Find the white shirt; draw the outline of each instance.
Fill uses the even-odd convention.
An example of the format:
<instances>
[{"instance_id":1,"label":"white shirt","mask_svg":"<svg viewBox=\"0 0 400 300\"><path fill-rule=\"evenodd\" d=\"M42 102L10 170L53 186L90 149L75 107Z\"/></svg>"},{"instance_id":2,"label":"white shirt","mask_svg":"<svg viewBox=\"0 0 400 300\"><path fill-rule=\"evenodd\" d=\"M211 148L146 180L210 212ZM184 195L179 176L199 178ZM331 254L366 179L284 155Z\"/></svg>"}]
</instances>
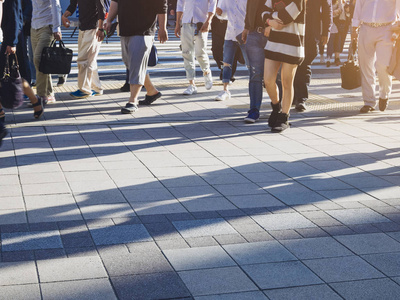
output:
<instances>
[{"instance_id":1,"label":"white shirt","mask_svg":"<svg viewBox=\"0 0 400 300\"><path fill-rule=\"evenodd\" d=\"M204 22L207 18L209 13L215 14L217 0L178 0L177 5L176 12L183 12L182 23L193 23Z\"/></svg>"},{"instance_id":2,"label":"white shirt","mask_svg":"<svg viewBox=\"0 0 400 300\"><path fill-rule=\"evenodd\" d=\"M223 12L227 14L228 23L226 32L225 36L225 40L229 40L236 41L236 36L243 32L245 24L246 8L247 0L219 0L218 6Z\"/></svg>"},{"instance_id":3,"label":"white shirt","mask_svg":"<svg viewBox=\"0 0 400 300\"><path fill-rule=\"evenodd\" d=\"M52 25L53 27L53 32L60 32L61 20L61 11L60 0L33 0L32 3L33 7L32 16L32 25L31 23L32 28L37 29L47 26Z\"/></svg>"},{"instance_id":4,"label":"white shirt","mask_svg":"<svg viewBox=\"0 0 400 300\"><path fill-rule=\"evenodd\" d=\"M400 0L357 0L356 3L353 17L352 22L352 27L359 27L362 22L371 23L384 23L395 22L397 18L397 15L400 11Z\"/></svg>"}]
</instances>

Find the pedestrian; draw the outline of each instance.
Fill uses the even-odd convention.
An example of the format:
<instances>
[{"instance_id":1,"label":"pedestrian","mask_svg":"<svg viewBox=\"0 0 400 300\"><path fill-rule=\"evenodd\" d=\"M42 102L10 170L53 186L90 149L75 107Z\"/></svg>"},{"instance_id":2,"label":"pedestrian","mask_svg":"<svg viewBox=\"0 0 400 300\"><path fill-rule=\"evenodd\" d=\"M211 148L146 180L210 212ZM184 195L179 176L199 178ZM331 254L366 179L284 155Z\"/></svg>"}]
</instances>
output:
<instances>
[{"instance_id":1,"label":"pedestrian","mask_svg":"<svg viewBox=\"0 0 400 300\"><path fill-rule=\"evenodd\" d=\"M244 23L246 12L246 8L247 0L219 0L216 11L217 15L226 14L228 20L223 49L223 76L222 80L223 84L223 91L214 99L217 101L223 101L231 98L231 94L229 90L229 85L232 75L232 66L234 62L236 51L240 48L244 57L246 65L248 65L248 61L245 49L245 46L241 38L244 27ZM240 38L240 43L237 39L238 35Z\"/></svg>"},{"instance_id":2,"label":"pedestrian","mask_svg":"<svg viewBox=\"0 0 400 300\"><path fill-rule=\"evenodd\" d=\"M132 113L138 110L138 98L140 91L145 83L148 62L151 49L153 45L156 28L157 18L159 26L158 38L162 44L167 41L168 37L166 28L167 18L167 0L153 0L155 1L141 0L134 1L128 0L112 0L105 28L108 33L111 27L111 23L118 14L119 27L119 32L121 37L122 55L125 64L129 72L130 94L129 102L121 109L121 113L127 114Z\"/></svg>"},{"instance_id":3,"label":"pedestrian","mask_svg":"<svg viewBox=\"0 0 400 300\"><path fill-rule=\"evenodd\" d=\"M374 111L377 103L375 94L376 80L376 72L379 80L379 111L385 111L388 106L389 99L392 87L392 78L388 72L388 68L392 52L393 45L391 28L400 12L400 1L392 0L357 0L352 21L352 40L358 39L358 54L361 73L361 79L362 97L365 105L360 109L360 113L368 113Z\"/></svg>"},{"instance_id":4,"label":"pedestrian","mask_svg":"<svg viewBox=\"0 0 400 300\"><path fill-rule=\"evenodd\" d=\"M311 81L311 77L312 73L311 68L312 63L318 54L318 49L321 44L325 45L328 43L332 26L332 5L331 0L307 0L306 5L305 37L304 38L305 56L304 60L297 69L294 80L294 97L293 102L296 111L301 112L306 110L306 102L309 97L308 88Z\"/></svg>"},{"instance_id":5,"label":"pedestrian","mask_svg":"<svg viewBox=\"0 0 400 300\"><path fill-rule=\"evenodd\" d=\"M305 0L286 0L276 1L268 0L265 4L265 11L263 14L263 19L270 28L269 39L265 48L265 65L264 76L265 86L272 103L273 110L268 121L272 132L281 132L289 128L289 112L293 99L293 82L296 70L298 66L304 59L304 34L305 12ZM276 83L277 73L281 67L281 78L283 91L281 104L279 100L279 91Z\"/></svg>"},{"instance_id":6,"label":"pedestrian","mask_svg":"<svg viewBox=\"0 0 400 300\"><path fill-rule=\"evenodd\" d=\"M341 63L340 59L340 55L343 50L344 44L348 31L348 25L346 19L346 12L344 6L344 0L332 0L333 19L333 23L330 40L329 39L327 50L327 59L326 66L330 68L332 54L334 54L334 64L339 67Z\"/></svg>"},{"instance_id":7,"label":"pedestrian","mask_svg":"<svg viewBox=\"0 0 400 300\"><path fill-rule=\"evenodd\" d=\"M210 27L211 21L215 13L216 7L216 0L177 0L177 17L175 31L175 35L181 38L182 55L184 60L184 65L186 72L186 76L190 86L182 93L185 95L191 95L197 93L197 88L195 82L195 56L202 70L206 89L211 90L213 83L209 60L207 52L207 46L208 34Z\"/></svg>"},{"instance_id":8,"label":"pedestrian","mask_svg":"<svg viewBox=\"0 0 400 300\"><path fill-rule=\"evenodd\" d=\"M78 55L77 59L78 71L78 90L70 93L72 97L77 99L84 98L94 95L102 95L103 91L99 77L97 63L97 57L100 50L101 43L105 37L103 25L106 12L104 2L104 0L70 0L70 4L62 16L63 25L67 28L71 26L68 19L75 11L79 4L79 25L78 48Z\"/></svg>"}]
</instances>

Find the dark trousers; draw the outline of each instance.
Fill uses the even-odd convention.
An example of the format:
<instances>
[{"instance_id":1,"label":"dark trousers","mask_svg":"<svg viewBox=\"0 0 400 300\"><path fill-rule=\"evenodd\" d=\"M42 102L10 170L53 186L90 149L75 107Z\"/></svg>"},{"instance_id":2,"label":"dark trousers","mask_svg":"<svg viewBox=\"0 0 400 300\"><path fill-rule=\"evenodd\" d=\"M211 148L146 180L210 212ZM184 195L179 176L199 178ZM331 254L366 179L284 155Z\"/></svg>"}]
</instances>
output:
<instances>
[{"instance_id":1,"label":"dark trousers","mask_svg":"<svg viewBox=\"0 0 400 300\"><path fill-rule=\"evenodd\" d=\"M298 66L294 80L294 103L306 102L309 96L308 91L308 87L310 83L312 73L311 69L311 65L313 61L316 57L318 53L318 45L319 43L312 34L307 34L307 28L306 26L305 43L305 58L303 62Z\"/></svg>"}]
</instances>

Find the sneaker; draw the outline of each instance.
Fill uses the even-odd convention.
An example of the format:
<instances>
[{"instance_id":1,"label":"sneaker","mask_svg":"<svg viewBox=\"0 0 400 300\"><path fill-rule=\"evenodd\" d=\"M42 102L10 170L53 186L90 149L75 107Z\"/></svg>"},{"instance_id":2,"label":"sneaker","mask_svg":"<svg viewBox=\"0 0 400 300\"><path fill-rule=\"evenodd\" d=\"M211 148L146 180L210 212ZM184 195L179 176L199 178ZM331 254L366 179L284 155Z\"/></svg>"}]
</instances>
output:
<instances>
[{"instance_id":1,"label":"sneaker","mask_svg":"<svg viewBox=\"0 0 400 300\"><path fill-rule=\"evenodd\" d=\"M215 101L224 101L231 98L231 93L229 91L225 91L225 90L221 92L215 99Z\"/></svg>"},{"instance_id":2,"label":"sneaker","mask_svg":"<svg viewBox=\"0 0 400 300\"><path fill-rule=\"evenodd\" d=\"M136 104L134 103L128 102L125 106L125 107L121 109L121 113L124 114L130 114L138 110L138 108Z\"/></svg>"},{"instance_id":3,"label":"sneaker","mask_svg":"<svg viewBox=\"0 0 400 300\"><path fill-rule=\"evenodd\" d=\"M42 97L44 98L44 101L43 101L45 105L48 104L52 104L56 103L56 100L54 96L52 95L50 95L46 97Z\"/></svg>"},{"instance_id":4,"label":"sneaker","mask_svg":"<svg viewBox=\"0 0 400 300\"><path fill-rule=\"evenodd\" d=\"M299 112L302 112L306 110L307 109L306 106L305 102L298 102L295 106L295 110Z\"/></svg>"},{"instance_id":5,"label":"sneaker","mask_svg":"<svg viewBox=\"0 0 400 300\"><path fill-rule=\"evenodd\" d=\"M326 60L325 62L325 58L324 55L321 55L320 58L320 62L321 64L325 64Z\"/></svg>"},{"instance_id":6,"label":"sneaker","mask_svg":"<svg viewBox=\"0 0 400 300\"><path fill-rule=\"evenodd\" d=\"M259 110L256 108L254 108L250 110L249 109L247 117L244 120L244 122L250 124L250 123L254 123L259 119L260 115Z\"/></svg>"},{"instance_id":7,"label":"sneaker","mask_svg":"<svg viewBox=\"0 0 400 300\"><path fill-rule=\"evenodd\" d=\"M384 111L387 109L388 105L388 99L385 99L379 98L379 110L383 112Z\"/></svg>"},{"instance_id":8,"label":"sneaker","mask_svg":"<svg viewBox=\"0 0 400 300\"><path fill-rule=\"evenodd\" d=\"M211 70L208 74L204 75L205 87L208 91L209 90L212 88L213 84L213 82Z\"/></svg>"},{"instance_id":9,"label":"sneaker","mask_svg":"<svg viewBox=\"0 0 400 300\"><path fill-rule=\"evenodd\" d=\"M103 90L98 91L92 90L92 96L99 96L103 95L104 91L103 93Z\"/></svg>"},{"instance_id":10,"label":"sneaker","mask_svg":"<svg viewBox=\"0 0 400 300\"><path fill-rule=\"evenodd\" d=\"M58 76L58 80L57 87L63 86L66 81L67 77L67 75L63 75L59 77Z\"/></svg>"},{"instance_id":11,"label":"sneaker","mask_svg":"<svg viewBox=\"0 0 400 300\"><path fill-rule=\"evenodd\" d=\"M375 110L373 107L366 105L365 105L360 109L360 113L367 113L371 112Z\"/></svg>"},{"instance_id":12,"label":"sneaker","mask_svg":"<svg viewBox=\"0 0 400 300\"><path fill-rule=\"evenodd\" d=\"M189 85L189 86L183 93L183 95L189 95L196 94L197 92L197 87L193 85Z\"/></svg>"},{"instance_id":13,"label":"sneaker","mask_svg":"<svg viewBox=\"0 0 400 300\"><path fill-rule=\"evenodd\" d=\"M335 58L334 62L336 66L340 66L341 64L340 58Z\"/></svg>"},{"instance_id":14,"label":"sneaker","mask_svg":"<svg viewBox=\"0 0 400 300\"><path fill-rule=\"evenodd\" d=\"M129 83L125 83L120 89L121 92L130 92L130 85Z\"/></svg>"},{"instance_id":15,"label":"sneaker","mask_svg":"<svg viewBox=\"0 0 400 300\"><path fill-rule=\"evenodd\" d=\"M331 61L329 60L327 60L326 65L326 67L330 67L331 65Z\"/></svg>"},{"instance_id":16,"label":"sneaker","mask_svg":"<svg viewBox=\"0 0 400 300\"><path fill-rule=\"evenodd\" d=\"M145 94L145 99L139 101L139 105L151 105L151 104L162 96L161 92L158 92L158 93L152 96L146 95Z\"/></svg>"},{"instance_id":17,"label":"sneaker","mask_svg":"<svg viewBox=\"0 0 400 300\"><path fill-rule=\"evenodd\" d=\"M78 89L77 91L73 92L70 93L70 94L73 98L78 99L86 98L92 95L92 93L89 94L85 93Z\"/></svg>"}]
</instances>

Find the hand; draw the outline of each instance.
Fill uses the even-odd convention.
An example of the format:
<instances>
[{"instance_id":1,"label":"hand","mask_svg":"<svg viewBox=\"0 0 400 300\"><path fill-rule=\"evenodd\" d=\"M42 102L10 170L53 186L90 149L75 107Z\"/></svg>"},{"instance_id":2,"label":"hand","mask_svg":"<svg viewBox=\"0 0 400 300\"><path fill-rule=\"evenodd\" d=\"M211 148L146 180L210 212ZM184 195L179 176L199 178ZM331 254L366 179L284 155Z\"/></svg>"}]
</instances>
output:
<instances>
[{"instance_id":1,"label":"hand","mask_svg":"<svg viewBox=\"0 0 400 300\"><path fill-rule=\"evenodd\" d=\"M56 39L56 41L60 41L62 39L62 35L61 32L54 32L53 35L54 35L54 39Z\"/></svg>"},{"instance_id":2,"label":"hand","mask_svg":"<svg viewBox=\"0 0 400 300\"><path fill-rule=\"evenodd\" d=\"M14 46L8 46L7 45L5 54L9 55L11 54L15 54L16 52L16 47Z\"/></svg>"},{"instance_id":3,"label":"hand","mask_svg":"<svg viewBox=\"0 0 400 300\"><path fill-rule=\"evenodd\" d=\"M97 41L100 42L104 40L105 36L104 30L102 29L98 29L96 33Z\"/></svg>"},{"instance_id":4,"label":"hand","mask_svg":"<svg viewBox=\"0 0 400 300\"><path fill-rule=\"evenodd\" d=\"M65 28L69 28L70 27L70 23L68 18L63 15L62 16L62 21L63 25Z\"/></svg>"},{"instance_id":5,"label":"hand","mask_svg":"<svg viewBox=\"0 0 400 300\"><path fill-rule=\"evenodd\" d=\"M204 23L202 27L201 26L200 32L208 32L209 30L210 24L208 20L205 22Z\"/></svg>"},{"instance_id":6,"label":"hand","mask_svg":"<svg viewBox=\"0 0 400 300\"><path fill-rule=\"evenodd\" d=\"M321 36L320 41L320 42L322 45L326 45L327 44L329 39L328 36Z\"/></svg>"},{"instance_id":7,"label":"hand","mask_svg":"<svg viewBox=\"0 0 400 300\"><path fill-rule=\"evenodd\" d=\"M357 40L358 38L358 28L356 27L352 27L351 39L353 40Z\"/></svg>"},{"instance_id":8,"label":"hand","mask_svg":"<svg viewBox=\"0 0 400 300\"><path fill-rule=\"evenodd\" d=\"M264 31L264 35L265 37L269 37L272 27L271 26L267 26L269 27L266 27Z\"/></svg>"},{"instance_id":9,"label":"hand","mask_svg":"<svg viewBox=\"0 0 400 300\"><path fill-rule=\"evenodd\" d=\"M247 41L247 38L249 31L248 29L244 29L242 33L242 39L244 43L245 45Z\"/></svg>"},{"instance_id":10,"label":"hand","mask_svg":"<svg viewBox=\"0 0 400 300\"><path fill-rule=\"evenodd\" d=\"M158 39L160 42L161 43L165 43L168 39L168 34L166 30L164 29L166 28L160 27L158 33Z\"/></svg>"},{"instance_id":11,"label":"hand","mask_svg":"<svg viewBox=\"0 0 400 300\"><path fill-rule=\"evenodd\" d=\"M223 12L221 8L217 7L216 10L216 14L220 16L221 16Z\"/></svg>"},{"instance_id":12,"label":"hand","mask_svg":"<svg viewBox=\"0 0 400 300\"><path fill-rule=\"evenodd\" d=\"M276 30L280 30L284 28L283 22L279 20L273 19L269 19L269 20L268 24L274 29Z\"/></svg>"},{"instance_id":13,"label":"hand","mask_svg":"<svg viewBox=\"0 0 400 300\"><path fill-rule=\"evenodd\" d=\"M103 28L106 32L108 34L110 33L111 25L111 21L110 23L108 22L104 22L103 24Z\"/></svg>"},{"instance_id":14,"label":"hand","mask_svg":"<svg viewBox=\"0 0 400 300\"><path fill-rule=\"evenodd\" d=\"M174 16L175 14L175 10L171 10L170 13L170 15Z\"/></svg>"},{"instance_id":15,"label":"hand","mask_svg":"<svg viewBox=\"0 0 400 300\"><path fill-rule=\"evenodd\" d=\"M179 38L181 35L181 28L179 22L177 22L175 29L175 36Z\"/></svg>"}]
</instances>

